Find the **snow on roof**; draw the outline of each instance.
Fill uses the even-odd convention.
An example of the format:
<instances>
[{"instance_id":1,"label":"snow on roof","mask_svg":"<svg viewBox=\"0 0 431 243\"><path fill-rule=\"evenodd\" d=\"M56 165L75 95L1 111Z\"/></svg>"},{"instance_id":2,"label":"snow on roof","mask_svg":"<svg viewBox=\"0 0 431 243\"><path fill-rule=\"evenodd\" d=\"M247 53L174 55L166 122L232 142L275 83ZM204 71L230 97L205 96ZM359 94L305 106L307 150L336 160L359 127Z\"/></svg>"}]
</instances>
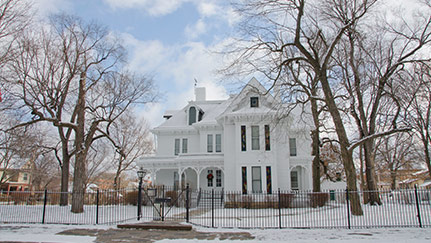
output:
<instances>
[{"instance_id":1,"label":"snow on roof","mask_svg":"<svg viewBox=\"0 0 431 243\"><path fill-rule=\"evenodd\" d=\"M276 99L265 88L261 83L254 78L252 78L239 94L232 95L226 100L208 100L190 101L183 109L174 111L170 110L166 110L165 114L169 115L169 119L165 120L161 125L153 129L153 132L172 129L185 130L195 129L193 127L208 125L218 125L217 121L226 115L228 116L232 115L236 116L247 115L269 115L277 113L277 107L275 107ZM203 113L202 120L198 121L191 126L188 125L188 111L193 105L198 111ZM304 124L309 122L292 120L292 117L297 115L296 113L301 114L301 109L295 107L292 111L293 116L289 116L291 121L291 127L294 128L297 126L307 126L311 128L312 124ZM253 97L255 96L261 97L260 98L258 107L251 107L248 105L249 97ZM303 127L299 127L295 130L303 129Z\"/></svg>"},{"instance_id":2,"label":"snow on roof","mask_svg":"<svg viewBox=\"0 0 431 243\"><path fill-rule=\"evenodd\" d=\"M424 187L431 186L431 181L427 181L429 182L424 182L424 183L420 185L420 187Z\"/></svg>"},{"instance_id":3,"label":"snow on roof","mask_svg":"<svg viewBox=\"0 0 431 243\"><path fill-rule=\"evenodd\" d=\"M154 129L155 130L166 128L181 127L188 126L187 111L192 105L204 113L203 117L201 121L197 122L197 124L202 123L216 123L215 119L224 109L229 100L222 101L218 100L214 101L190 101L188 105L182 109L178 110L173 113L171 118L167 120L159 126Z\"/></svg>"},{"instance_id":4,"label":"snow on roof","mask_svg":"<svg viewBox=\"0 0 431 243\"><path fill-rule=\"evenodd\" d=\"M408 179L401 181L400 184L408 184L416 181L419 179Z\"/></svg>"},{"instance_id":5,"label":"snow on roof","mask_svg":"<svg viewBox=\"0 0 431 243\"><path fill-rule=\"evenodd\" d=\"M427 170L421 170L419 171L418 171L412 174L414 176L420 175L425 173L429 173L428 172Z\"/></svg>"}]
</instances>

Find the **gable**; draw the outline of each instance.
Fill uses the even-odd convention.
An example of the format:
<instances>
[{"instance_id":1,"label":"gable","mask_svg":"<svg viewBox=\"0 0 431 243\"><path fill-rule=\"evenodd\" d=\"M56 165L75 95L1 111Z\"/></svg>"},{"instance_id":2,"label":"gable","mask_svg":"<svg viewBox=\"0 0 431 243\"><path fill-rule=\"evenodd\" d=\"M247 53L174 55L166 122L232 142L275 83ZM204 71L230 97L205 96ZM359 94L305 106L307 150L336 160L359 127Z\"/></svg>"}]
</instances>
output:
<instances>
[{"instance_id":1,"label":"gable","mask_svg":"<svg viewBox=\"0 0 431 243\"><path fill-rule=\"evenodd\" d=\"M252 78L236 97L232 101L226 109L220 116L226 115L232 113L259 113L268 112L274 110L276 101L274 98L262 84L254 78ZM255 102L257 102L257 106L252 107Z\"/></svg>"}]
</instances>

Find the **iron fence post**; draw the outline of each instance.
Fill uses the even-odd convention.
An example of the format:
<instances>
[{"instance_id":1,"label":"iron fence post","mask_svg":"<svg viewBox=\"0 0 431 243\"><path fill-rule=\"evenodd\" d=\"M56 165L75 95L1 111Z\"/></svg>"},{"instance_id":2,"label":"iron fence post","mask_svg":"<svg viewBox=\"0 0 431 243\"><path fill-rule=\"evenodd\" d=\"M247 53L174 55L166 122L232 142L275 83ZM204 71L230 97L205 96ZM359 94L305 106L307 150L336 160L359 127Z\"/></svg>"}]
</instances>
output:
<instances>
[{"instance_id":1,"label":"iron fence post","mask_svg":"<svg viewBox=\"0 0 431 243\"><path fill-rule=\"evenodd\" d=\"M99 189L97 189L96 198L96 224L98 224L99 208Z\"/></svg>"},{"instance_id":2,"label":"iron fence post","mask_svg":"<svg viewBox=\"0 0 431 243\"><path fill-rule=\"evenodd\" d=\"M348 229L351 229L350 215L349 200L349 190L347 189L345 190L346 194L346 201L347 213L348 225Z\"/></svg>"},{"instance_id":3,"label":"iron fence post","mask_svg":"<svg viewBox=\"0 0 431 243\"><path fill-rule=\"evenodd\" d=\"M46 223L45 222L46 207L47 203L47 189L45 189L44 192L44 202L43 211L42 224Z\"/></svg>"},{"instance_id":4,"label":"iron fence post","mask_svg":"<svg viewBox=\"0 0 431 243\"><path fill-rule=\"evenodd\" d=\"M190 204L189 199L189 185L187 182L186 193L186 222L189 223L189 209L190 207L189 202Z\"/></svg>"},{"instance_id":5,"label":"iron fence post","mask_svg":"<svg viewBox=\"0 0 431 243\"><path fill-rule=\"evenodd\" d=\"M214 187L212 190L211 205L212 217L211 215L212 223L212 228L214 228Z\"/></svg>"},{"instance_id":6,"label":"iron fence post","mask_svg":"<svg viewBox=\"0 0 431 243\"><path fill-rule=\"evenodd\" d=\"M164 221L164 215L165 217L164 213L165 215L164 210L164 202L162 199L161 206L161 220ZM165 187L163 184L162 189L162 198L165 198Z\"/></svg>"},{"instance_id":7,"label":"iron fence post","mask_svg":"<svg viewBox=\"0 0 431 243\"><path fill-rule=\"evenodd\" d=\"M419 200L418 196L417 185L414 186L414 187L416 206L417 212L417 216L419 224L419 227L423 228L422 227L421 217L420 210Z\"/></svg>"},{"instance_id":8,"label":"iron fence post","mask_svg":"<svg viewBox=\"0 0 431 243\"><path fill-rule=\"evenodd\" d=\"M142 215L141 207L142 205L142 177L140 177L138 189L138 201L137 205L138 207L137 220L139 221Z\"/></svg>"},{"instance_id":9,"label":"iron fence post","mask_svg":"<svg viewBox=\"0 0 431 243\"><path fill-rule=\"evenodd\" d=\"M279 218L278 216L279 220L279 226L280 230L282 228L281 221L281 195L280 188L278 188L278 204Z\"/></svg>"}]
</instances>

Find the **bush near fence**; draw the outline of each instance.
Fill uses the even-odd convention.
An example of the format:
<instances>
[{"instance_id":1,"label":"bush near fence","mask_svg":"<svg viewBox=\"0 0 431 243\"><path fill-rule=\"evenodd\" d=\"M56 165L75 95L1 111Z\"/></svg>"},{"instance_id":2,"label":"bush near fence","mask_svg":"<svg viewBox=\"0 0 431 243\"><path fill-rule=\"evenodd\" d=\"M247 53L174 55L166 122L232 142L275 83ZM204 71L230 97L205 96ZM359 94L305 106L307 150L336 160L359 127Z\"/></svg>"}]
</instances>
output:
<instances>
[{"instance_id":1,"label":"bush near fence","mask_svg":"<svg viewBox=\"0 0 431 243\"><path fill-rule=\"evenodd\" d=\"M329 193L319 192L320 193L314 192L316 193L311 193L309 194L310 200L310 206L314 208L319 207L323 207L328 201L329 197Z\"/></svg>"}]
</instances>

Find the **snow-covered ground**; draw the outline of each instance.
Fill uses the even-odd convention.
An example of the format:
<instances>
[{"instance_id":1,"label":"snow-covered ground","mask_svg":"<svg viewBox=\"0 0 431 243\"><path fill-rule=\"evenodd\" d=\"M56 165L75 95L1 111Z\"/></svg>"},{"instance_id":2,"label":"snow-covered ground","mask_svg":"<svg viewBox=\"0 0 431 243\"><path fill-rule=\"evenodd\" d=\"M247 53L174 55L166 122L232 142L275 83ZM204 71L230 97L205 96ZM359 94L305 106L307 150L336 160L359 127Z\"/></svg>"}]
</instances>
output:
<instances>
[{"instance_id":1,"label":"snow-covered ground","mask_svg":"<svg viewBox=\"0 0 431 243\"><path fill-rule=\"evenodd\" d=\"M280 229L263 230L255 229L251 230L235 229L214 229L194 227L196 231L209 232L248 232L256 238L252 240L243 240L239 241L231 240L205 240L191 239L193 240L177 239L172 240L167 239L155 241L159 243L190 243L195 242L199 243L208 242L235 242L244 243L267 242L293 242L297 243L314 242L324 243L327 242L333 243L344 242L352 243L361 242L369 242L390 243L405 242L414 243L431 242L431 228L390 228L368 229L355 229L351 230L345 229ZM0 226L0 241L44 242L60 242L64 243L71 242L78 242L82 243L93 242L97 237L83 236L56 235L58 233L66 230L75 229L101 229L106 230L112 228L112 226L78 225L52 225L30 224L4 224Z\"/></svg>"}]
</instances>

